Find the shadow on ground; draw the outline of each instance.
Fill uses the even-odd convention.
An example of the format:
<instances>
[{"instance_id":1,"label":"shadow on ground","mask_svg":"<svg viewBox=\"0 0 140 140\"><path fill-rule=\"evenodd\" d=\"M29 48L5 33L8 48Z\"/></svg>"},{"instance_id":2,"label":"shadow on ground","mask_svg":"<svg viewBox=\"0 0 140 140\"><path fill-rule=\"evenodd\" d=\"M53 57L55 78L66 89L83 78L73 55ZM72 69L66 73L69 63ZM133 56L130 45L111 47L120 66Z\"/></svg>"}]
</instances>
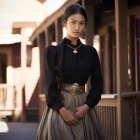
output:
<instances>
[{"instance_id":1,"label":"shadow on ground","mask_svg":"<svg viewBox=\"0 0 140 140\"><path fill-rule=\"evenodd\" d=\"M0 122L0 140L35 140L36 135L39 124L37 123L10 123Z\"/></svg>"}]
</instances>

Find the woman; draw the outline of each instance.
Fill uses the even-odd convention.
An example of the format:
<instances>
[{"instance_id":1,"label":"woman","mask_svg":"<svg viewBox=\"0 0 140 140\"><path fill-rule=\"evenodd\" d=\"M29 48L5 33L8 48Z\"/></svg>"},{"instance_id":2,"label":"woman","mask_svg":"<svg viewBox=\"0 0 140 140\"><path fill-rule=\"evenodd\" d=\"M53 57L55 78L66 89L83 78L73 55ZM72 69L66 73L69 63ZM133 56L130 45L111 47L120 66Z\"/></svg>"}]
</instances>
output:
<instances>
[{"instance_id":1,"label":"woman","mask_svg":"<svg viewBox=\"0 0 140 140\"><path fill-rule=\"evenodd\" d=\"M67 36L63 39L61 43L56 46L51 45L46 48L44 52L44 90L46 98L47 106L43 114L37 133L36 140L105 140L106 138L104 130L101 122L98 116L94 107L99 101L101 97L103 82L101 74L99 58L97 52L93 46L87 45L82 44L79 38L80 35L83 31L86 26L88 20L87 17L86 12L83 7L79 4L75 4L68 6L64 13L62 21L67 30ZM85 88L84 87L90 75L91 75L91 87L89 93L85 92Z\"/></svg>"}]
</instances>

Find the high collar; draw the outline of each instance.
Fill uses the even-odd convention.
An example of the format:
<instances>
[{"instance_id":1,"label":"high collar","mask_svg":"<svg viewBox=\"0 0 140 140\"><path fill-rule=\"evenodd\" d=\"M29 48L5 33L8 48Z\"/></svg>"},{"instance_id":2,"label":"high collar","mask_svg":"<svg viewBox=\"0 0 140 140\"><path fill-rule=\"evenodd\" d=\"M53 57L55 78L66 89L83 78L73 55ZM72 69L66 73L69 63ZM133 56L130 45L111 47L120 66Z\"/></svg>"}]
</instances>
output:
<instances>
[{"instance_id":1,"label":"high collar","mask_svg":"<svg viewBox=\"0 0 140 140\"><path fill-rule=\"evenodd\" d=\"M73 47L74 48L78 47L82 42L81 42L79 38L78 37L77 44L78 45L71 44L71 40L69 40L69 39L65 37L64 39L64 43L69 45Z\"/></svg>"}]
</instances>

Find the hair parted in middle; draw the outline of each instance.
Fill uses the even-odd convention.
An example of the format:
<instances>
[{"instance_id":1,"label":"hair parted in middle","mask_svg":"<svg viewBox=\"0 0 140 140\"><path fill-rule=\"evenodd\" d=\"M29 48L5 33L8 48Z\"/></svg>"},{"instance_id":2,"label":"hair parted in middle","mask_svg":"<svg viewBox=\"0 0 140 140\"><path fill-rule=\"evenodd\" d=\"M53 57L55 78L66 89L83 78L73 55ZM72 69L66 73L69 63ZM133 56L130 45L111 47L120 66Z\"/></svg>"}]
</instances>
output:
<instances>
[{"instance_id":1,"label":"hair parted in middle","mask_svg":"<svg viewBox=\"0 0 140 140\"><path fill-rule=\"evenodd\" d=\"M59 65L55 67L55 68L57 75L57 81L59 92L59 96L58 100L62 99L63 97L63 95L61 93L62 83L64 79L63 72L63 66L64 54L65 50L64 43L62 40L60 48L59 61ZM85 25L87 25L88 20L86 12L84 8L78 3L74 4L71 4L73 5L68 6L64 12L62 19L62 23L64 20L67 22L68 17L74 14L77 14L78 13L84 16L85 20Z\"/></svg>"}]
</instances>

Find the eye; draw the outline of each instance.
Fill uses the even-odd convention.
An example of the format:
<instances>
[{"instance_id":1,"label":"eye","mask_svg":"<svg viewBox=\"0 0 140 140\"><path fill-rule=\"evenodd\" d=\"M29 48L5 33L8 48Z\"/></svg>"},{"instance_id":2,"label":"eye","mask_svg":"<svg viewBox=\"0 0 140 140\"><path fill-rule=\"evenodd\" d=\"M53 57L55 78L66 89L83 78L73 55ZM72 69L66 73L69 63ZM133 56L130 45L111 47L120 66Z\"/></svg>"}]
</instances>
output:
<instances>
[{"instance_id":1,"label":"eye","mask_svg":"<svg viewBox=\"0 0 140 140\"><path fill-rule=\"evenodd\" d=\"M79 23L82 25L84 25L84 23Z\"/></svg>"},{"instance_id":2,"label":"eye","mask_svg":"<svg viewBox=\"0 0 140 140\"><path fill-rule=\"evenodd\" d=\"M71 23L75 23L73 20Z\"/></svg>"}]
</instances>

